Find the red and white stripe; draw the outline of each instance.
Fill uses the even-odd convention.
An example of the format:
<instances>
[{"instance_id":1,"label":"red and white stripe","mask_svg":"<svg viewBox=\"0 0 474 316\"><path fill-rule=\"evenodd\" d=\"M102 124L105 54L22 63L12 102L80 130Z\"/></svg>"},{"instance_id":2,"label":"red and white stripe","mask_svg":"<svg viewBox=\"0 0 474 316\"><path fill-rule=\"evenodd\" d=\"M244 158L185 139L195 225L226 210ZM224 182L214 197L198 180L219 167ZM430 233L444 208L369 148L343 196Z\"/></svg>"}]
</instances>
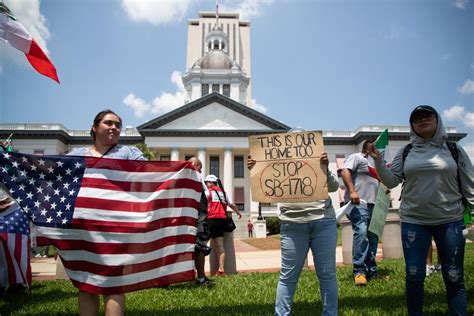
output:
<instances>
[{"instance_id":1,"label":"red and white stripe","mask_svg":"<svg viewBox=\"0 0 474 316\"><path fill-rule=\"evenodd\" d=\"M202 187L198 174L188 162L155 162L86 158L85 159L87 166L78 196L76 200L72 228L61 228L39 227L39 232L57 247L67 273L75 286L84 291L100 294L116 294L194 279L194 253L197 217Z\"/></svg>"},{"instance_id":2,"label":"red and white stripe","mask_svg":"<svg viewBox=\"0 0 474 316\"><path fill-rule=\"evenodd\" d=\"M16 233L10 233L4 232L0 234L0 286L5 287L11 286L17 284L22 284L31 287L32 275L30 263L30 240L29 236Z\"/></svg>"}]
</instances>

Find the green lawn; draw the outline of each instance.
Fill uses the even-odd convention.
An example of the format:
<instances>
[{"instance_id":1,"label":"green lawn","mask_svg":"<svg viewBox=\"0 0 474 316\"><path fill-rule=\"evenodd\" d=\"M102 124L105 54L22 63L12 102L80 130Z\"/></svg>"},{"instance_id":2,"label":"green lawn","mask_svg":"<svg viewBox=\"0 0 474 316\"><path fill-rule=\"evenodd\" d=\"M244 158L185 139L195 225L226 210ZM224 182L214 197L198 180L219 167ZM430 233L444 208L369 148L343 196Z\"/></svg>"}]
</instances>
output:
<instances>
[{"instance_id":1,"label":"green lawn","mask_svg":"<svg viewBox=\"0 0 474 316\"><path fill-rule=\"evenodd\" d=\"M134 315L273 315L275 291L278 278L278 273L253 273L235 275L217 279L217 286L212 289L197 288L191 283L174 285L163 289L151 289L127 294L127 315ZM366 288L358 288L353 285L351 266L338 267L339 297L340 315L406 315L404 293L404 264L402 260L384 260L379 263L380 279L372 281ZM32 294L21 293L14 295L8 295L0 300L0 315L66 315L78 313L76 290L68 281L43 281L33 283ZM294 315L319 315L322 307L319 298L318 284L313 271L305 270L301 276L295 298ZM425 315L447 315L447 307L444 286L440 272L426 279L425 285ZM474 314L474 243L466 245L465 273L469 310L469 315Z\"/></svg>"}]
</instances>

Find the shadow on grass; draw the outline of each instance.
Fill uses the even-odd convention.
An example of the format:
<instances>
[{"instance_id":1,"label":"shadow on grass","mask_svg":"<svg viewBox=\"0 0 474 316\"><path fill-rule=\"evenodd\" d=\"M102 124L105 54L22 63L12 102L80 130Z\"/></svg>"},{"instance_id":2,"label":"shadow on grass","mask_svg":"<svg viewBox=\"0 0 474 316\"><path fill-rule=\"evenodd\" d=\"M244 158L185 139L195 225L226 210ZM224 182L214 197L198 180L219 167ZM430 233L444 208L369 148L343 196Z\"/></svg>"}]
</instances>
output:
<instances>
[{"instance_id":1,"label":"shadow on grass","mask_svg":"<svg viewBox=\"0 0 474 316\"><path fill-rule=\"evenodd\" d=\"M40 282L34 282L31 288L31 292L23 290L13 293L6 293L0 300L0 315L8 315L16 311L28 309L30 307L35 307L42 304L53 306L54 311L54 304L63 305L65 301L72 301L77 305L77 292L74 291L72 286L69 281L56 281L56 286L51 286L51 281L44 281ZM53 315L70 315L70 312L57 312ZM76 306L71 306L72 311Z\"/></svg>"}]
</instances>

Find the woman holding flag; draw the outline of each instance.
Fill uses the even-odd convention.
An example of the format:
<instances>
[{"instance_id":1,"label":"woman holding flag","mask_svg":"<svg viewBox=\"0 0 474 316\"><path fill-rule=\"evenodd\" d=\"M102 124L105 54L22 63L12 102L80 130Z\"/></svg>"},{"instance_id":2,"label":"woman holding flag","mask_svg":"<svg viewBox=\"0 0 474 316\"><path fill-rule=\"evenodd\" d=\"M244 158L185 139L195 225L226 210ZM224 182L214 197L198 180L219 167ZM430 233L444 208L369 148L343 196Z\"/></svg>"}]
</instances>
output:
<instances>
[{"instance_id":1,"label":"woman holding flag","mask_svg":"<svg viewBox=\"0 0 474 316\"><path fill-rule=\"evenodd\" d=\"M446 289L450 315L467 315L467 300L464 282L464 253L465 241L462 232L465 227L463 222L464 200L470 205L474 205L474 171L471 161L463 148L453 143L446 142L447 135L440 116L432 106L423 105L415 108L410 115L410 143L395 155L391 167L387 167L379 151L373 146L369 146L368 154L374 159L377 172L381 180L387 187L392 188L403 182L400 210L402 241L406 267L406 301L409 315L422 315L423 303L424 280L426 276L426 257L433 236L440 256L442 273Z\"/></svg>"},{"instance_id":2,"label":"woman holding flag","mask_svg":"<svg viewBox=\"0 0 474 316\"><path fill-rule=\"evenodd\" d=\"M145 160L140 150L135 147L119 145L118 142L122 126L122 119L111 110L105 110L98 113L94 119L93 125L90 132L94 142L91 147L74 148L68 155L99 157L98 158L106 157L109 158L133 160ZM79 290L79 305L80 315L98 315L100 299L98 294L90 293L85 291ZM106 315L123 315L125 308L125 294L121 294L103 295Z\"/></svg>"}]
</instances>

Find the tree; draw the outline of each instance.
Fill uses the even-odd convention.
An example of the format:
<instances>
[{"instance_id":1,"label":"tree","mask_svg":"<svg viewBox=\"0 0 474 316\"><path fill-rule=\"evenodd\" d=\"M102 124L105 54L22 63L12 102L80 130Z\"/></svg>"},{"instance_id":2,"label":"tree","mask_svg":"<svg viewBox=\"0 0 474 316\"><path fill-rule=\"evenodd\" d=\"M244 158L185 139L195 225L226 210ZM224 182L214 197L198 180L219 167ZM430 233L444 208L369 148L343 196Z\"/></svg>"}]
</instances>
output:
<instances>
[{"instance_id":1,"label":"tree","mask_svg":"<svg viewBox=\"0 0 474 316\"><path fill-rule=\"evenodd\" d=\"M136 147L141 150L145 158L146 158L149 160L154 160L156 157L156 153L152 150L145 144L143 143L138 143L140 144L136 144Z\"/></svg>"}]
</instances>

